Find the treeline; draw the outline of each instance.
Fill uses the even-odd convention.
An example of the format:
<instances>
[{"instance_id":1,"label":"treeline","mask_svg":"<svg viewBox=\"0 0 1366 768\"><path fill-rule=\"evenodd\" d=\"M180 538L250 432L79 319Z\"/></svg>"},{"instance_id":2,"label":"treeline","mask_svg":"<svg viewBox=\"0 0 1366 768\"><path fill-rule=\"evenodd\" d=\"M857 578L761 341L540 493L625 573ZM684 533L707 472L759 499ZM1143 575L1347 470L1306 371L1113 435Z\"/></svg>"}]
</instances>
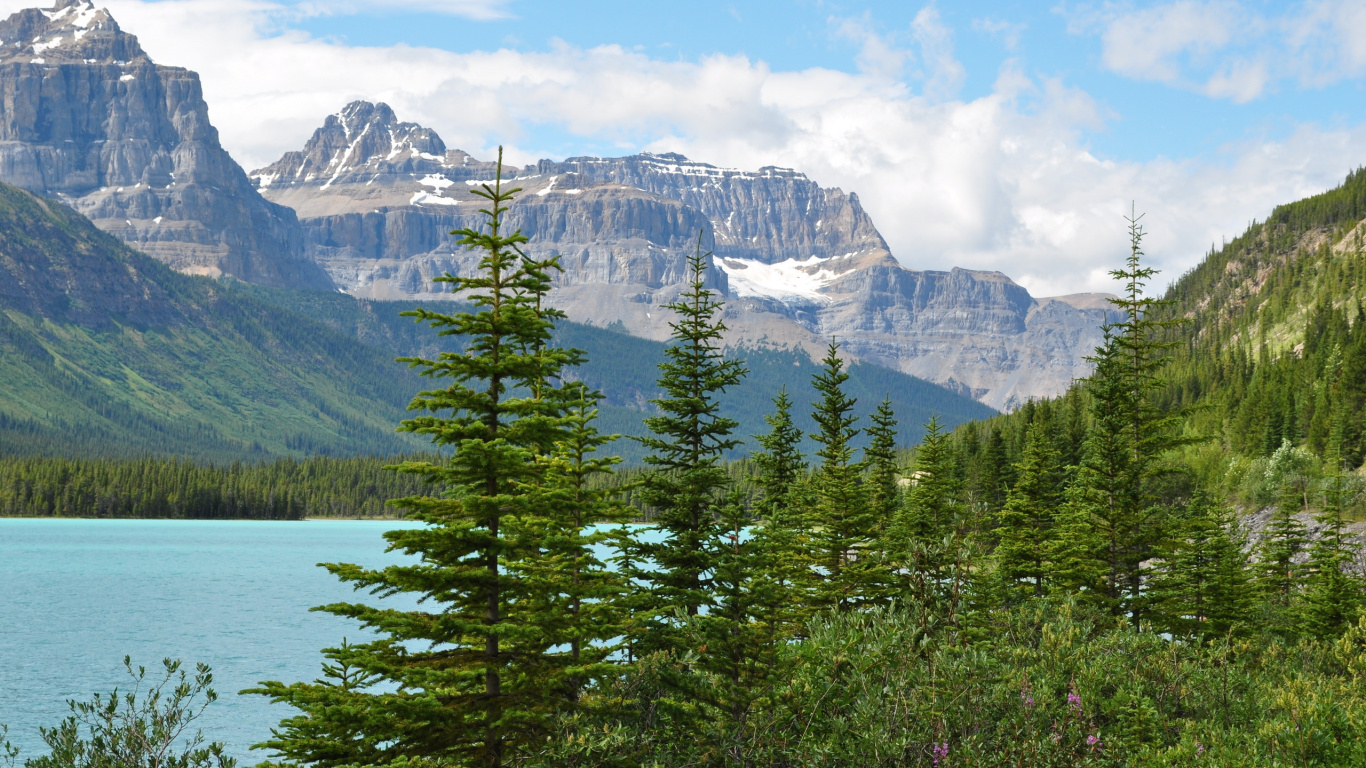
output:
<instances>
[{"instance_id":1,"label":"treeline","mask_svg":"<svg viewBox=\"0 0 1366 768\"><path fill-rule=\"evenodd\" d=\"M608 480L618 460L595 424L597 394L558 376L580 353L553 345L554 312L542 309L552 263L526 259L498 223L509 195L496 181L476 192L489 200L490 227L458 233L483 255L481 274L443 279L476 297L472 312L415 314L439 330L467 335L465 352L414 361L426 374L454 384L419 396L404 427L452 450L448 462L406 462L401 471L429 480L443 492L401 502L409 517L427 525L384 534L390 546L421 558L419 565L375 571L341 563L327 566L341 581L382 594L408 593L427 601L422 612L397 612L355 602L323 607L377 631L377 640L327 649L322 678L310 683L266 682L252 692L296 708L263 745L280 765L777 766L1345 765L1366 763L1366 624L1363 587L1344 528L1356 491L1339 466L1311 488L1287 448L1273 456L1278 515L1251 556L1224 500L1202 484L1188 418L1162 405L1168 352L1157 303L1142 294L1153 272L1141 265L1137 221L1124 278L1123 322L1107 326L1092 378L1073 394L949 436L932 420L909 468L901 463L896 414L888 401L859 419L839 349L833 343L811 382L778 390L757 450L741 465L721 461L738 439L719 403L748 375L744 362L723 356L721 306L706 286L702 253L691 259L689 288L671 306L674 336L659 366L657 413L646 421L647 467L626 486ZM1318 511L1320 534L1311 544L1299 513L1310 505ZM654 525L631 526L627 490ZM813 429L805 436L793 416L808 401Z\"/></svg>"},{"instance_id":2,"label":"treeline","mask_svg":"<svg viewBox=\"0 0 1366 768\"><path fill-rule=\"evenodd\" d=\"M185 460L152 458L132 459L0 458L0 516L29 517L223 519L291 520L312 517L376 518L396 515L386 504L387 500L424 492L419 480L382 469L395 461L375 458L335 458L283 459L265 463L199 464Z\"/></svg>"}]
</instances>

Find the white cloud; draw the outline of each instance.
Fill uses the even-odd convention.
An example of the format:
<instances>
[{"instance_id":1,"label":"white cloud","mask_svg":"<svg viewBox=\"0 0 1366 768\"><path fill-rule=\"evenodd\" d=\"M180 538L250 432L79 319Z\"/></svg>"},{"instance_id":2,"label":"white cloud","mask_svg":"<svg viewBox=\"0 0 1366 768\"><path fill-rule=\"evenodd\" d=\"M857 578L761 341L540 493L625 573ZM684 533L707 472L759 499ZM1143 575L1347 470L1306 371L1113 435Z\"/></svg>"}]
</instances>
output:
<instances>
[{"instance_id":1,"label":"white cloud","mask_svg":"<svg viewBox=\"0 0 1366 768\"><path fill-rule=\"evenodd\" d=\"M1270 14L1235 0L1175 0L1138 9L1108 4L1100 10L1063 10L1073 34L1099 33L1102 40L1102 63L1108 70L1133 79L1155 81L1241 104L1261 97L1283 80L1305 88L1320 88L1346 79L1366 76L1366 6L1358 0L1310 0L1286 6L1279 14Z\"/></svg>"},{"instance_id":2,"label":"white cloud","mask_svg":"<svg viewBox=\"0 0 1366 768\"><path fill-rule=\"evenodd\" d=\"M680 151L704 162L751 168L772 164L800 169L822 184L856 192L899 258L911 267L997 269L1015 278L1039 295L1103 289L1126 251L1123 219L1132 200L1148 215L1149 253L1168 279L1195 264L1211 242L1239 233L1250 219L1266 215L1274 205L1333 186L1366 151L1366 131L1303 128L1282 142L1229 146L1214 160L1110 162L1088 153L1085 137L1109 118L1088 94L1057 81L1039 80L1007 61L991 94L969 101L945 97L957 81L946 33L933 15L922 16L919 65L940 91L928 97L909 82L874 72L778 71L743 56L713 56L694 61L663 61L616 46L583 49L560 43L536 53L502 50L463 54L411 46L357 47L279 29L290 8L261 0L107 0L116 17L159 62L197 69L224 145L250 170L300 147L325 116L355 98L386 101L401 117L436 128L448 144L487 158L499 142L519 164L549 154L535 144L540 128L591 144L616 143L624 154L641 149ZM1239 71L1229 68L1226 88L1237 90Z\"/></svg>"}]
</instances>

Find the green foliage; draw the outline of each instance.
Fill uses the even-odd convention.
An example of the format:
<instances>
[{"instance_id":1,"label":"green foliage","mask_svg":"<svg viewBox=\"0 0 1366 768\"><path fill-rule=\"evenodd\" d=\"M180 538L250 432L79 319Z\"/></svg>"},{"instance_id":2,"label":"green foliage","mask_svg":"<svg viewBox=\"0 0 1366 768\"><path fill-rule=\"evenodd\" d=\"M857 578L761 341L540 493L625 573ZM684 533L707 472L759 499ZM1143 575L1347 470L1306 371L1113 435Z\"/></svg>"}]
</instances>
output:
<instances>
[{"instance_id":1,"label":"green foliage","mask_svg":"<svg viewBox=\"0 0 1366 768\"><path fill-rule=\"evenodd\" d=\"M393 503L425 527L387 532L390 548L420 558L418 563L371 571L351 564L327 564L334 576L375 594L412 593L438 610L395 611L352 602L321 608L356 620L381 638L332 654L359 682L382 681L389 692L355 690L326 682L287 689L268 683L257 691L281 700L304 703L306 716L276 734L277 751L305 763L364 760L368 765L410 765L414 761L499 766L542 739L557 712L572 707L603 655L593 644L611 639L613 622L594 627L582 604L610 594L612 584L590 552L595 540L582 530L584 521L602 508L600 496L584 493L583 478L611 466L586 458L602 442L590 427L592 397L579 385L559 382L564 368L578 360L579 353L551 346L555 313L543 304L554 262L534 262L518 250L525 236L501 231L502 216L516 191L502 187L501 154L497 179L472 191L486 201L487 229L461 229L459 242L482 253L477 275L439 277L473 306L473 311L445 314L422 308L410 313L445 335L464 338L461 350L406 360L440 388L420 392L409 408L419 414L403 423L403 430L426 436L450 457L433 461L406 461L394 468L444 490L440 495L409 496ZM350 727L360 735L335 758L328 743L315 746L311 733ZM566 510L575 501L590 505L589 509Z\"/></svg>"},{"instance_id":2,"label":"green foliage","mask_svg":"<svg viewBox=\"0 0 1366 768\"><path fill-rule=\"evenodd\" d=\"M721 718L693 722L648 705L576 722L574 732L548 746L537 765L748 766L1190 766L1355 765L1366 759L1366 741L1359 726L1366 715L1366 695L1358 684L1366 621L1347 643L1286 646L1273 642L1222 640L1206 644L1172 643L1155 632L1114 623L1108 614L1068 602L1032 601L1009 610L973 614L963 627L937 621L937 611L913 602L889 609L829 615L812 625L807 641L783 647L781 682L740 727ZM658 686L659 668L641 664L601 691L610 698L627 688L644 702Z\"/></svg>"},{"instance_id":3,"label":"green foliage","mask_svg":"<svg viewBox=\"0 0 1366 768\"><path fill-rule=\"evenodd\" d=\"M878 599L877 581L882 568L876 553L879 531L886 521L879 520L870 504L869 489L863 482L863 467L854 461L852 440L860 431L854 426L857 419L852 413L855 403L843 389L849 377L838 354L838 346L832 342L822 363L823 368L813 379L813 387L820 399L814 403L812 417L819 427L813 438L821 445L816 455L821 459L811 479L812 501L808 526L812 533L812 547L818 571L815 593L816 606L843 611L853 610Z\"/></svg>"},{"instance_id":4,"label":"green foliage","mask_svg":"<svg viewBox=\"0 0 1366 768\"><path fill-rule=\"evenodd\" d=\"M117 688L106 696L96 693L91 701L67 701L72 714L54 728L40 728L41 737L51 752L47 755L25 761L25 768L234 768L236 761L224 754L221 742L206 743L202 731L192 729L208 705L216 700L210 668L200 663L191 677L178 660L164 659L164 676L148 680L145 667L134 668L127 656L123 663L132 680L131 689L121 693ZM12 763L18 752L5 743L8 761Z\"/></svg>"},{"instance_id":5,"label":"green foliage","mask_svg":"<svg viewBox=\"0 0 1366 768\"><path fill-rule=\"evenodd\" d=\"M661 413L645 421L651 435L637 439L651 452L645 461L652 470L643 477L640 495L663 537L656 542L634 537L622 543L631 565L622 572L638 585L640 609L648 617L633 641L636 653L681 650L676 616L696 616L709 602L719 543L718 512L731 481L721 464L722 455L740 442L732 436L738 422L721 415L720 400L726 391L740 383L747 371L741 362L724 357L720 342L725 328L717 315L722 305L704 283L708 254L702 253L700 232L697 248L689 263L691 282L677 302L666 306L679 317L671 323L672 337L660 367L659 386L665 395L653 401Z\"/></svg>"},{"instance_id":6,"label":"green foliage","mask_svg":"<svg viewBox=\"0 0 1366 768\"><path fill-rule=\"evenodd\" d=\"M176 459L134 459L0 458L0 516L37 517L236 519L299 519L303 517L373 518L394 516L386 506L387 500L416 493L424 487L420 480L385 471L383 459L316 457L302 460L282 459L267 463L234 463L227 465L204 465Z\"/></svg>"}]
</instances>

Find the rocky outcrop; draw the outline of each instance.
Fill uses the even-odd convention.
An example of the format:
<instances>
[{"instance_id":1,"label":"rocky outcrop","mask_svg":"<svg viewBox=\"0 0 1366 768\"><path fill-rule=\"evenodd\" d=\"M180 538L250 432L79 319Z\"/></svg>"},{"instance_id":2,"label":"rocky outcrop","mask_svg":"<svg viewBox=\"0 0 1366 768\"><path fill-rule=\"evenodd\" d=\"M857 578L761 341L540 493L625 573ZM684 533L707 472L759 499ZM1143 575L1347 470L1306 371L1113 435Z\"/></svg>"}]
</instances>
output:
<instances>
[{"instance_id":1,"label":"rocky outcrop","mask_svg":"<svg viewBox=\"0 0 1366 768\"><path fill-rule=\"evenodd\" d=\"M99 228L186 273L225 275L267 285L331 289L331 281L318 265L305 257L302 233L293 210L266 201L219 143L196 73L153 63L133 36L122 31L109 13L84 0L61 0L53 10L26 9L0 22L0 180L58 199L93 220Z\"/></svg>"},{"instance_id":2,"label":"rocky outcrop","mask_svg":"<svg viewBox=\"0 0 1366 768\"><path fill-rule=\"evenodd\" d=\"M821 187L795 170L767 167L754 172L719 168L674 154L644 154L619 159L575 158L504 169L505 182L521 189L505 220L528 236L527 253L538 256L560 255L562 267L552 301L573 319L603 325L620 322L635 335L667 338L672 314L662 306L676 298L686 277L686 258L698 245L713 253L710 284L729 298L725 311L731 343L804 348L817 353L834 337L853 356L940 383L997 408L1010 408L1031 397L1056 394L1090 369L1084 358L1095 349L1106 313L1102 298L1094 295L1037 299L1001 273L915 271L898 264L855 195ZM268 199L295 208L306 230L306 248L342 290L364 297L445 297L431 279L445 273L468 273L476 267L474 257L455 245L451 230L480 225L483 201L469 192L492 180L496 166L447 147L430 129L401 121L384 105L356 101L325 121L304 148L250 174Z\"/></svg>"}]
</instances>

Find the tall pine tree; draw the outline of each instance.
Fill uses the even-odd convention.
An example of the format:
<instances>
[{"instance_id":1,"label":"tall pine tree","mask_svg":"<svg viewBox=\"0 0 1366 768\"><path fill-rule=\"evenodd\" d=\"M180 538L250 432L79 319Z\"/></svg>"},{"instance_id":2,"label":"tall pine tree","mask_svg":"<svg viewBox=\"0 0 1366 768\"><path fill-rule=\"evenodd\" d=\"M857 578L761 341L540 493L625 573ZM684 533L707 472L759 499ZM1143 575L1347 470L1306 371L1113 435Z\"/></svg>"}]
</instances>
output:
<instances>
[{"instance_id":1,"label":"tall pine tree","mask_svg":"<svg viewBox=\"0 0 1366 768\"><path fill-rule=\"evenodd\" d=\"M557 714L571 706L586 668L561 641L569 629L561 600L550 600L536 566L547 554L547 538L568 533L575 523L553 514L544 486L545 461L565 433L564 412L573 395L557 381L564 367L579 361L579 353L551 347L554 315L542 306L553 264L529 260L518 248L525 236L503 231L503 215L517 190L502 186L501 150L496 180L472 191L486 201L486 228L457 230L458 242L483 254L476 275L439 277L474 308L453 315L420 308L406 314L437 329L441 336L465 339L461 351L404 360L441 387L419 393L409 409L424 413L404 422L400 429L427 436L450 457L439 461L409 461L395 467L442 489L439 495L409 497L392 502L423 527L388 531L389 548L416 558L418 562L375 570L349 564L326 565L339 579L378 595L411 594L425 602L422 610L403 611L357 603L338 603L321 609L356 620L380 636L373 642L341 648L330 656L348 671L343 684L264 684L257 692L302 708L305 720L286 721L273 746L299 763L319 765L409 765L416 763L500 766L531 744L540 744ZM353 732L349 743L310 740L312 733ZM580 624L580 647L607 638ZM335 719L345 719L336 729L313 721Z\"/></svg>"},{"instance_id":2,"label":"tall pine tree","mask_svg":"<svg viewBox=\"0 0 1366 768\"><path fill-rule=\"evenodd\" d=\"M814 403L813 419L819 428L813 437L821 446L817 452L820 462L811 478L813 501L811 524L816 564L820 573L816 590L816 606L848 612L881 597L879 585L880 566L875 555L879 522L869 504L868 490L862 479L862 468L853 459L853 441L859 432L853 412L856 401L847 395L844 387L849 377L840 358L838 345L831 342L821 363L821 369L813 378L813 385L821 399Z\"/></svg>"},{"instance_id":3,"label":"tall pine tree","mask_svg":"<svg viewBox=\"0 0 1366 768\"><path fill-rule=\"evenodd\" d=\"M682 645L674 615L696 616L710 601L720 531L718 505L724 503L731 480L721 462L723 454L740 443L731 435L738 422L721 414L721 398L726 390L739 384L748 371L740 361L725 358L721 344L725 326L717 316L723 305L706 286L707 253L702 253L700 232L696 251L689 259L690 283L677 302L665 306L680 317L671 324L672 334L658 383L665 396L652 401L661 413L644 421L652 434L639 439L650 452L645 462L653 469L643 481L640 497L652 511L661 540L645 534L626 545L627 573L639 591L637 605L646 615L634 644L637 653L678 650Z\"/></svg>"}]
</instances>

